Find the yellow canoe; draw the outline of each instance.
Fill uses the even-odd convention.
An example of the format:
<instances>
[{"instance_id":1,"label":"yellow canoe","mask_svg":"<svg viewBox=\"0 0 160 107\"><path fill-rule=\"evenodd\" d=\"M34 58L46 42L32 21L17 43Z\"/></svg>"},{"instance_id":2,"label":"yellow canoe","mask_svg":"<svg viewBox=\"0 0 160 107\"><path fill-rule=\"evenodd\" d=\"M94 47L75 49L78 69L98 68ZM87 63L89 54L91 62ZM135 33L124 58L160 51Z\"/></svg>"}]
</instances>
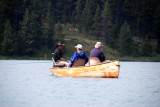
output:
<instances>
[{"instance_id":1,"label":"yellow canoe","mask_svg":"<svg viewBox=\"0 0 160 107\"><path fill-rule=\"evenodd\" d=\"M50 68L51 72L53 72L54 75L65 77L94 77L109 78L118 78L119 74L119 69L120 65L119 64L119 60L113 60L115 61L110 61L102 63L96 65L86 66L73 67L69 68L60 68L52 67Z\"/></svg>"}]
</instances>

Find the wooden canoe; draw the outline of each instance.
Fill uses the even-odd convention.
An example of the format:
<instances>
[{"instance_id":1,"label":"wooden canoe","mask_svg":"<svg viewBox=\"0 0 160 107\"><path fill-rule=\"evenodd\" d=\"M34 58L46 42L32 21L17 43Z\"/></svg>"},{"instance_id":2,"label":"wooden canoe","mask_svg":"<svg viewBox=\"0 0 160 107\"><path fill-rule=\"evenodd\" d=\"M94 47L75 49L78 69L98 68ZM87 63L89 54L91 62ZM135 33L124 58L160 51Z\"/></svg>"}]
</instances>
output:
<instances>
[{"instance_id":1,"label":"wooden canoe","mask_svg":"<svg viewBox=\"0 0 160 107\"><path fill-rule=\"evenodd\" d=\"M65 77L94 77L109 78L118 78L119 74L119 69L120 65L119 64L119 60L113 60L115 61L110 61L102 63L96 65L86 66L73 67L69 68L60 68L52 67L50 68L51 72L53 72L54 75Z\"/></svg>"}]
</instances>

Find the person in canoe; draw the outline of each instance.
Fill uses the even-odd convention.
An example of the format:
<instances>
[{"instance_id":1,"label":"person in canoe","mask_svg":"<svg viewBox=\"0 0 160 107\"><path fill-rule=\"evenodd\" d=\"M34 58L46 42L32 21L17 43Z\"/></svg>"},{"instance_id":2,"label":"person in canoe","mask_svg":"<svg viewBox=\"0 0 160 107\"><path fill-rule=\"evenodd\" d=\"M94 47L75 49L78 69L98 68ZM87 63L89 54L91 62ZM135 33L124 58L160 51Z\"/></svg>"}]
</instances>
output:
<instances>
[{"instance_id":1,"label":"person in canoe","mask_svg":"<svg viewBox=\"0 0 160 107\"><path fill-rule=\"evenodd\" d=\"M66 44L61 44L59 41L58 43L54 52L54 53L53 57L56 64L59 65L57 64L67 66L70 64L66 61L65 60L63 57L62 51L60 51L64 48L62 47Z\"/></svg>"},{"instance_id":2,"label":"person in canoe","mask_svg":"<svg viewBox=\"0 0 160 107\"><path fill-rule=\"evenodd\" d=\"M85 59L86 63L85 61L86 64L88 62L88 58L86 54L84 54L86 53L82 51L82 46L83 45L79 44L76 46L75 47L77 50L73 55L71 58L71 62L68 67L72 67L72 65L76 60L81 59Z\"/></svg>"},{"instance_id":3,"label":"person in canoe","mask_svg":"<svg viewBox=\"0 0 160 107\"><path fill-rule=\"evenodd\" d=\"M102 46L103 46L101 42L97 42L95 45L95 48L91 50L90 55L91 59L93 57L97 57L101 62L105 61L105 56L103 52L100 50L102 50Z\"/></svg>"}]
</instances>

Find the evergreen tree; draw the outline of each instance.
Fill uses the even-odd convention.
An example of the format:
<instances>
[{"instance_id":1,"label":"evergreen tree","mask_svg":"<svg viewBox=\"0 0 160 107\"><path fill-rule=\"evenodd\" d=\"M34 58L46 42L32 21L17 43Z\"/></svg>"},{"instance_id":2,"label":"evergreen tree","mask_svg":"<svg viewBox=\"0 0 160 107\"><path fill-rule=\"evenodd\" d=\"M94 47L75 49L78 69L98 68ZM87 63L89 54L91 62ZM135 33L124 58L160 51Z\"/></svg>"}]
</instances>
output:
<instances>
[{"instance_id":1,"label":"evergreen tree","mask_svg":"<svg viewBox=\"0 0 160 107\"><path fill-rule=\"evenodd\" d=\"M131 31L129 26L127 22L125 21L123 25L122 24L121 28L118 40L119 46L119 51L121 54L122 55L131 55L133 50L133 43Z\"/></svg>"},{"instance_id":2,"label":"evergreen tree","mask_svg":"<svg viewBox=\"0 0 160 107\"><path fill-rule=\"evenodd\" d=\"M59 21L58 23L55 27L55 31L56 29L55 34L54 41L55 41L58 42L56 41L60 42L64 42L64 37L65 35L63 33L63 29L61 24L60 23Z\"/></svg>"},{"instance_id":3,"label":"evergreen tree","mask_svg":"<svg viewBox=\"0 0 160 107\"><path fill-rule=\"evenodd\" d=\"M47 46L50 50L54 45L54 28L55 22L54 11L53 11L51 2L49 2L48 5L47 14L45 19L46 19L45 23L44 24L44 33L43 36L44 34L45 46Z\"/></svg>"},{"instance_id":4,"label":"evergreen tree","mask_svg":"<svg viewBox=\"0 0 160 107\"><path fill-rule=\"evenodd\" d=\"M116 37L117 39L118 37L118 35L120 31L121 25L123 24L124 20L124 15L121 14L123 14L122 10L123 6L123 1L125 0L109 0L110 5L112 13L113 23L114 24L113 31L113 35L114 41ZM115 40L113 46L114 44L115 46L114 47L118 48L117 47L116 44L117 46L117 43Z\"/></svg>"},{"instance_id":5,"label":"evergreen tree","mask_svg":"<svg viewBox=\"0 0 160 107\"><path fill-rule=\"evenodd\" d=\"M156 9L154 13L154 30L156 37L157 41L158 39L157 53L160 53L160 1L159 4Z\"/></svg>"},{"instance_id":6,"label":"evergreen tree","mask_svg":"<svg viewBox=\"0 0 160 107\"><path fill-rule=\"evenodd\" d=\"M56 11L57 21L63 22L63 18L62 17L64 14L64 0L57 0L56 5Z\"/></svg>"},{"instance_id":7,"label":"evergreen tree","mask_svg":"<svg viewBox=\"0 0 160 107\"><path fill-rule=\"evenodd\" d=\"M101 21L102 17L101 19L101 13L99 5L98 4L95 15L93 19L94 22L93 27L93 34L98 38L96 39L101 39L101 30L100 32L101 28Z\"/></svg>"},{"instance_id":8,"label":"evergreen tree","mask_svg":"<svg viewBox=\"0 0 160 107\"><path fill-rule=\"evenodd\" d=\"M31 18L31 22L32 26L31 26L33 30L31 30L31 31L34 36L33 35L34 39L33 37L34 40L33 45L34 50L40 50L41 49L42 41L42 34L43 36L42 31L42 23L41 18L42 20L41 12L42 8L41 10L42 7L41 0L34 0L32 1L33 3L31 7L30 6Z\"/></svg>"},{"instance_id":9,"label":"evergreen tree","mask_svg":"<svg viewBox=\"0 0 160 107\"><path fill-rule=\"evenodd\" d=\"M104 10L102 12L102 23L101 21L102 25L102 36L105 40L106 44L111 45L111 44L113 40L112 35L113 32L112 29L113 31L112 27L113 29L112 16L111 11L109 6L108 1L105 3Z\"/></svg>"},{"instance_id":10,"label":"evergreen tree","mask_svg":"<svg viewBox=\"0 0 160 107\"><path fill-rule=\"evenodd\" d=\"M62 27L60 23L55 27L55 25L59 20L62 24L73 23L74 19L78 27L79 31L83 30L90 35L93 35L97 37L97 39L101 39L105 41L107 45L118 49L120 43L120 49L121 54L126 55L133 55L135 51L135 47L141 49L139 45L139 47L133 43L132 36L133 34L133 38L139 39L142 44L142 55L149 56L154 54L148 51L153 51L155 55L160 53L160 18L160 0L44 0L6 0L0 0L0 54L7 55L34 55L44 46L49 49L53 47L55 41L62 41L64 36ZM156 48L152 50L146 49L147 45L150 47L151 44L153 48L153 43ZM122 23L126 20L129 24ZM149 44L146 42L148 41L152 42ZM127 48L128 45L131 48ZM155 53L157 47L157 53ZM148 35L148 38L145 36ZM130 44L127 42L130 41Z\"/></svg>"},{"instance_id":11,"label":"evergreen tree","mask_svg":"<svg viewBox=\"0 0 160 107\"><path fill-rule=\"evenodd\" d=\"M22 23L22 27L20 32L19 33L19 40L18 38L19 43L18 50L17 50L19 55L27 55L27 54L31 55L33 52L33 47L32 49L33 45L33 36L35 35L32 35L31 30L34 30L32 29L31 28L32 24L31 26L31 18L29 12L29 11L27 8L26 11L24 15L24 19Z\"/></svg>"},{"instance_id":12,"label":"evergreen tree","mask_svg":"<svg viewBox=\"0 0 160 107\"><path fill-rule=\"evenodd\" d=\"M148 36L146 36L146 37L143 44L142 49L142 55L145 56L151 56L152 54L152 47L150 43L150 39L149 41Z\"/></svg>"},{"instance_id":13,"label":"evergreen tree","mask_svg":"<svg viewBox=\"0 0 160 107\"><path fill-rule=\"evenodd\" d=\"M2 49L1 47L2 50L1 51L3 55L13 55L14 49L13 45L14 46L13 42L14 43L13 41L14 37L13 30L10 24L10 22L8 19L5 25L3 36L4 37L2 43L1 42Z\"/></svg>"},{"instance_id":14,"label":"evergreen tree","mask_svg":"<svg viewBox=\"0 0 160 107\"><path fill-rule=\"evenodd\" d=\"M81 34L82 19L81 21L82 14L82 10L83 6L82 8L82 2L81 4L82 0L78 0L76 3L76 7L75 10L76 14L75 19L78 26L78 28Z\"/></svg>"},{"instance_id":15,"label":"evergreen tree","mask_svg":"<svg viewBox=\"0 0 160 107\"><path fill-rule=\"evenodd\" d=\"M39 51L39 49L41 45L41 38L42 40L41 34L42 36L41 29L41 23L39 19L40 16L38 15L36 10L34 11L29 11L29 9L26 9L26 11L24 15L24 19L23 20L21 29L19 33L19 37L18 37L20 41L18 50L17 50L20 55L26 55L33 56L38 49ZM32 8L31 6L30 9Z\"/></svg>"},{"instance_id":16,"label":"evergreen tree","mask_svg":"<svg viewBox=\"0 0 160 107\"><path fill-rule=\"evenodd\" d=\"M96 7L96 0L86 0L85 8L84 9L82 13L82 15L83 25L82 23L85 32L88 33L90 32L88 31L90 31L93 24L93 18L95 13Z\"/></svg>"}]
</instances>

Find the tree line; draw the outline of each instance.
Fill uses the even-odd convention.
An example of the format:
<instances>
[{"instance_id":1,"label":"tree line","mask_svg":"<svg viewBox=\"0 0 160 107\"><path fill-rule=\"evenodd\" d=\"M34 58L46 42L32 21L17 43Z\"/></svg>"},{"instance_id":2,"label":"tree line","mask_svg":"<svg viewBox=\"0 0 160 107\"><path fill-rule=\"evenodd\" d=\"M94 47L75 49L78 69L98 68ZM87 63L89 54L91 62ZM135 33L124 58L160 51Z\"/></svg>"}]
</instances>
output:
<instances>
[{"instance_id":1,"label":"tree line","mask_svg":"<svg viewBox=\"0 0 160 107\"><path fill-rule=\"evenodd\" d=\"M13 55L21 56L25 55L32 56L42 49L46 48L50 50L54 47L57 42L62 40L65 35L62 34L62 28L61 24L65 25L70 22L73 26L78 28L79 33L84 33L89 36L105 42L108 46L117 50L120 52L121 56L125 55L132 56L151 56L159 53L160 51L160 15L160 0L11 0L1 0L0 3L0 55L12 56Z\"/></svg>"}]
</instances>

